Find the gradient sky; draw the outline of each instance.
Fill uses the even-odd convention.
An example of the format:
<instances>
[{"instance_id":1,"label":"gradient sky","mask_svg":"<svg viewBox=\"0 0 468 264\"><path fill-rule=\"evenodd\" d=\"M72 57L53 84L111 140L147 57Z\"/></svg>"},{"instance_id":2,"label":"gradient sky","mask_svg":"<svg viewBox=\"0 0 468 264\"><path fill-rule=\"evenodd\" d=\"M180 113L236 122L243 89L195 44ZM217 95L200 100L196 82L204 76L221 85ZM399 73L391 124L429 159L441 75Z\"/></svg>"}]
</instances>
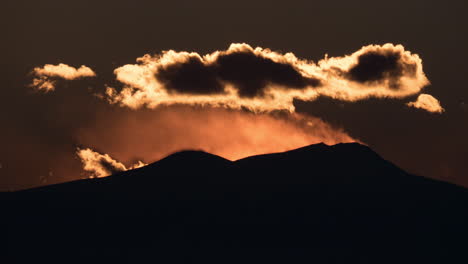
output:
<instances>
[{"instance_id":1,"label":"gradient sky","mask_svg":"<svg viewBox=\"0 0 468 264\"><path fill-rule=\"evenodd\" d=\"M203 54L226 49L231 43L242 42L284 52L293 52L297 57L318 61L326 54L333 57L352 53L365 45L390 43L399 44L422 58L424 71L431 83L423 91L438 98L447 112L439 115L404 107L400 101L391 99L374 99L350 103L324 98L311 102L295 102L297 112L309 114L346 131L350 136L366 143L384 157L407 171L468 186L468 88L466 84L468 53L467 17L468 3L462 0L430 1L417 0L373 1L242 1L229 2L207 1L113 1L18 1L5 2L1 12L2 38L1 88L3 101L0 105L1 138L0 159L0 189L11 189L48 183L75 179L77 175L65 176L67 171L50 169L59 166L78 171L82 168L80 162L73 154L81 136L77 136L78 132L95 125L99 115L105 112L127 115L129 110L117 109L102 104L100 98L90 97L90 93L103 91L105 84L112 85L113 71L116 67L132 63L146 53L159 53L163 50L195 51ZM88 65L100 76L96 81L65 84L52 95L35 93L27 86L31 79L29 75L33 67L49 64L66 63L73 66ZM133 158L144 158L135 153ZM143 116L148 115L147 110L142 111Z\"/></svg>"}]
</instances>

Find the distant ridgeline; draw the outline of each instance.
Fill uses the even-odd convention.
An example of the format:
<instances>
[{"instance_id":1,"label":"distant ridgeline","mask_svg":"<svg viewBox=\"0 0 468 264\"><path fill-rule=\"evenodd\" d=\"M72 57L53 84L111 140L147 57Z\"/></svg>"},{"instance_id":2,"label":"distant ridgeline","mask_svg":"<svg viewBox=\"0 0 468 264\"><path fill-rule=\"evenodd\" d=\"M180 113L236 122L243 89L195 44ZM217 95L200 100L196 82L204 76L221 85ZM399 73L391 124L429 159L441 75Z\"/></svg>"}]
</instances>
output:
<instances>
[{"instance_id":1,"label":"distant ridgeline","mask_svg":"<svg viewBox=\"0 0 468 264\"><path fill-rule=\"evenodd\" d=\"M233 162L211 154L197 151L185 151L176 153L148 166L102 178L82 180L10 193L1 193L2 213L2 236L6 243L6 263L48 263L53 260L67 263L326 263L468 263L468 190L454 185L408 174L382 158L366 146L353 143L330 146L318 144L282 153L253 156Z\"/></svg>"}]
</instances>

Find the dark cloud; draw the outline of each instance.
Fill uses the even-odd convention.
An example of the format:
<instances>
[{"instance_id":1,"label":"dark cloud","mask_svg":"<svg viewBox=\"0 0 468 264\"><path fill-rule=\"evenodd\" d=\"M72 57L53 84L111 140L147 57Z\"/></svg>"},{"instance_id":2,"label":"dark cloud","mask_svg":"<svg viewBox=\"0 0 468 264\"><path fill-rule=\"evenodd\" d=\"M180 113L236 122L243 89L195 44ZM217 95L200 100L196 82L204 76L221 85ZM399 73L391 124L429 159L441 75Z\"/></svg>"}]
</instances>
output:
<instances>
[{"instance_id":1,"label":"dark cloud","mask_svg":"<svg viewBox=\"0 0 468 264\"><path fill-rule=\"evenodd\" d=\"M347 71L346 76L351 80L362 83L370 83L370 84L382 82L386 80L390 80L390 87L395 89L399 88L399 81L402 76L415 77L417 70L417 64L413 62L407 62L403 60L400 52L376 51L369 51L363 54L358 57L358 62Z\"/></svg>"},{"instance_id":2,"label":"dark cloud","mask_svg":"<svg viewBox=\"0 0 468 264\"><path fill-rule=\"evenodd\" d=\"M169 92L174 92L190 94L218 94L224 92L224 86L217 80L217 75L214 68L206 65L202 61L199 57L189 57L186 62L179 63L175 63L159 68L156 77L166 87Z\"/></svg>"},{"instance_id":3,"label":"dark cloud","mask_svg":"<svg viewBox=\"0 0 468 264\"><path fill-rule=\"evenodd\" d=\"M249 98L265 96L265 89L270 85L277 85L285 87L289 89L302 89L310 86L314 87L320 85L320 80L316 78L309 78L302 75L299 70L291 64L273 61L271 58L267 58L255 53L250 50L238 50L232 52L221 54L213 61L207 62L202 61L201 57L195 56L188 57L184 62L176 61L168 65L161 65L156 72L155 76L166 88L170 92L201 95L206 94L219 94L224 93L224 83L232 84L237 90L240 97L245 97Z\"/></svg>"},{"instance_id":4,"label":"dark cloud","mask_svg":"<svg viewBox=\"0 0 468 264\"><path fill-rule=\"evenodd\" d=\"M241 51L243 52L229 53L220 55L214 64L214 66L221 79L234 85L238 88L240 97L250 97L263 96L265 88L270 84L280 85L290 88L296 88L300 89L309 86L319 86L320 80L316 78L308 78L303 76L293 65L289 64L276 62L269 58L259 56L249 51Z\"/></svg>"},{"instance_id":5,"label":"dark cloud","mask_svg":"<svg viewBox=\"0 0 468 264\"><path fill-rule=\"evenodd\" d=\"M142 107L155 108L161 105L183 104L220 106L233 109L245 108L254 111L266 112L280 110L294 111L293 100L297 99L309 101L313 101L319 96L325 96L346 101L357 101L372 97L385 98L403 98L419 93L429 82L422 69L422 61L419 56L408 51L403 46L389 43L381 45L368 45L351 54L339 57L327 57L316 62L299 58L291 52L283 53L260 47L253 47L245 43L233 43L225 50L218 50L204 55L196 52L168 50L153 55L147 54L137 59L137 64L127 64L113 70L117 80L126 85L122 88L108 86L105 95L109 102L136 109Z\"/></svg>"}]
</instances>

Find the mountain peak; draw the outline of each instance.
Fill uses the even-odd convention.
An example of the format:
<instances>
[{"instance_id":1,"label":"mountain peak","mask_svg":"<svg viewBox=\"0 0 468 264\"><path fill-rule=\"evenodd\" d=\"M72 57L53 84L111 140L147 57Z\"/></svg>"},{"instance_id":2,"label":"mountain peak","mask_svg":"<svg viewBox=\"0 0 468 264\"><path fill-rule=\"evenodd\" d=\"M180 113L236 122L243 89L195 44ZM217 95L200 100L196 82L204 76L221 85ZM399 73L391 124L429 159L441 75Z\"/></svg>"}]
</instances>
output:
<instances>
[{"instance_id":1,"label":"mountain peak","mask_svg":"<svg viewBox=\"0 0 468 264\"><path fill-rule=\"evenodd\" d=\"M348 143L340 143L333 145L328 145L322 142L321 143L313 144L298 148L282 152L273 153L269 154L263 154L251 156L237 160L236 162L242 162L245 160L262 157L279 156L283 158L286 156L292 156L296 157L301 156L302 158L306 158L314 155L318 155L322 156L327 154L331 152L336 153L340 153L344 154L347 152L368 153L375 156L379 155L367 146L356 142Z\"/></svg>"},{"instance_id":2,"label":"mountain peak","mask_svg":"<svg viewBox=\"0 0 468 264\"><path fill-rule=\"evenodd\" d=\"M303 150L314 151L333 150L344 150L363 151L367 151L375 153L373 150L366 145L357 142L343 143L338 143L333 145L329 145L323 142L319 142L321 143L313 144L309 145L292 150L290 151Z\"/></svg>"},{"instance_id":3,"label":"mountain peak","mask_svg":"<svg viewBox=\"0 0 468 264\"><path fill-rule=\"evenodd\" d=\"M206 165L210 164L211 166L215 164L225 165L231 163L230 161L226 159L216 155L200 150L182 150L169 155L162 159L149 165L152 166L162 164L172 164L176 165L179 162L178 166L183 164L186 165L190 164L200 166Z\"/></svg>"}]
</instances>

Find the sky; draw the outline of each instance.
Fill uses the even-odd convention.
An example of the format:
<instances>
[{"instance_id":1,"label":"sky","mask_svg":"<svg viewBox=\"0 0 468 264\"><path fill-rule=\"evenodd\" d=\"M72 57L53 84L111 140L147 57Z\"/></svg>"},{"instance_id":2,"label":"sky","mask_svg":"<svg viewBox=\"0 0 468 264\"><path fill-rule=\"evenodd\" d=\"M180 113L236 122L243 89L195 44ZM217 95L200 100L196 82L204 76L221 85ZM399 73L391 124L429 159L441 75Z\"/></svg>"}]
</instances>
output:
<instances>
[{"instance_id":1,"label":"sky","mask_svg":"<svg viewBox=\"0 0 468 264\"><path fill-rule=\"evenodd\" d=\"M7 1L0 12L0 19L3 35L0 45L2 54L1 73L0 136L0 190L11 190L96 176L153 162L177 150L189 148L201 149L232 159L255 154L285 150L323 141L329 144L357 141L368 145L386 159L412 173L468 186L468 89L466 84L468 52L467 19L468 4L461 0L433 1L242 1L231 2L209 1L51 1L19 1ZM373 71L375 63L385 66L383 74ZM143 82L135 76L141 73L153 76ZM96 169L104 161L114 166ZM86 171L84 164L94 167ZM131 96L124 97L126 88Z\"/></svg>"}]
</instances>

